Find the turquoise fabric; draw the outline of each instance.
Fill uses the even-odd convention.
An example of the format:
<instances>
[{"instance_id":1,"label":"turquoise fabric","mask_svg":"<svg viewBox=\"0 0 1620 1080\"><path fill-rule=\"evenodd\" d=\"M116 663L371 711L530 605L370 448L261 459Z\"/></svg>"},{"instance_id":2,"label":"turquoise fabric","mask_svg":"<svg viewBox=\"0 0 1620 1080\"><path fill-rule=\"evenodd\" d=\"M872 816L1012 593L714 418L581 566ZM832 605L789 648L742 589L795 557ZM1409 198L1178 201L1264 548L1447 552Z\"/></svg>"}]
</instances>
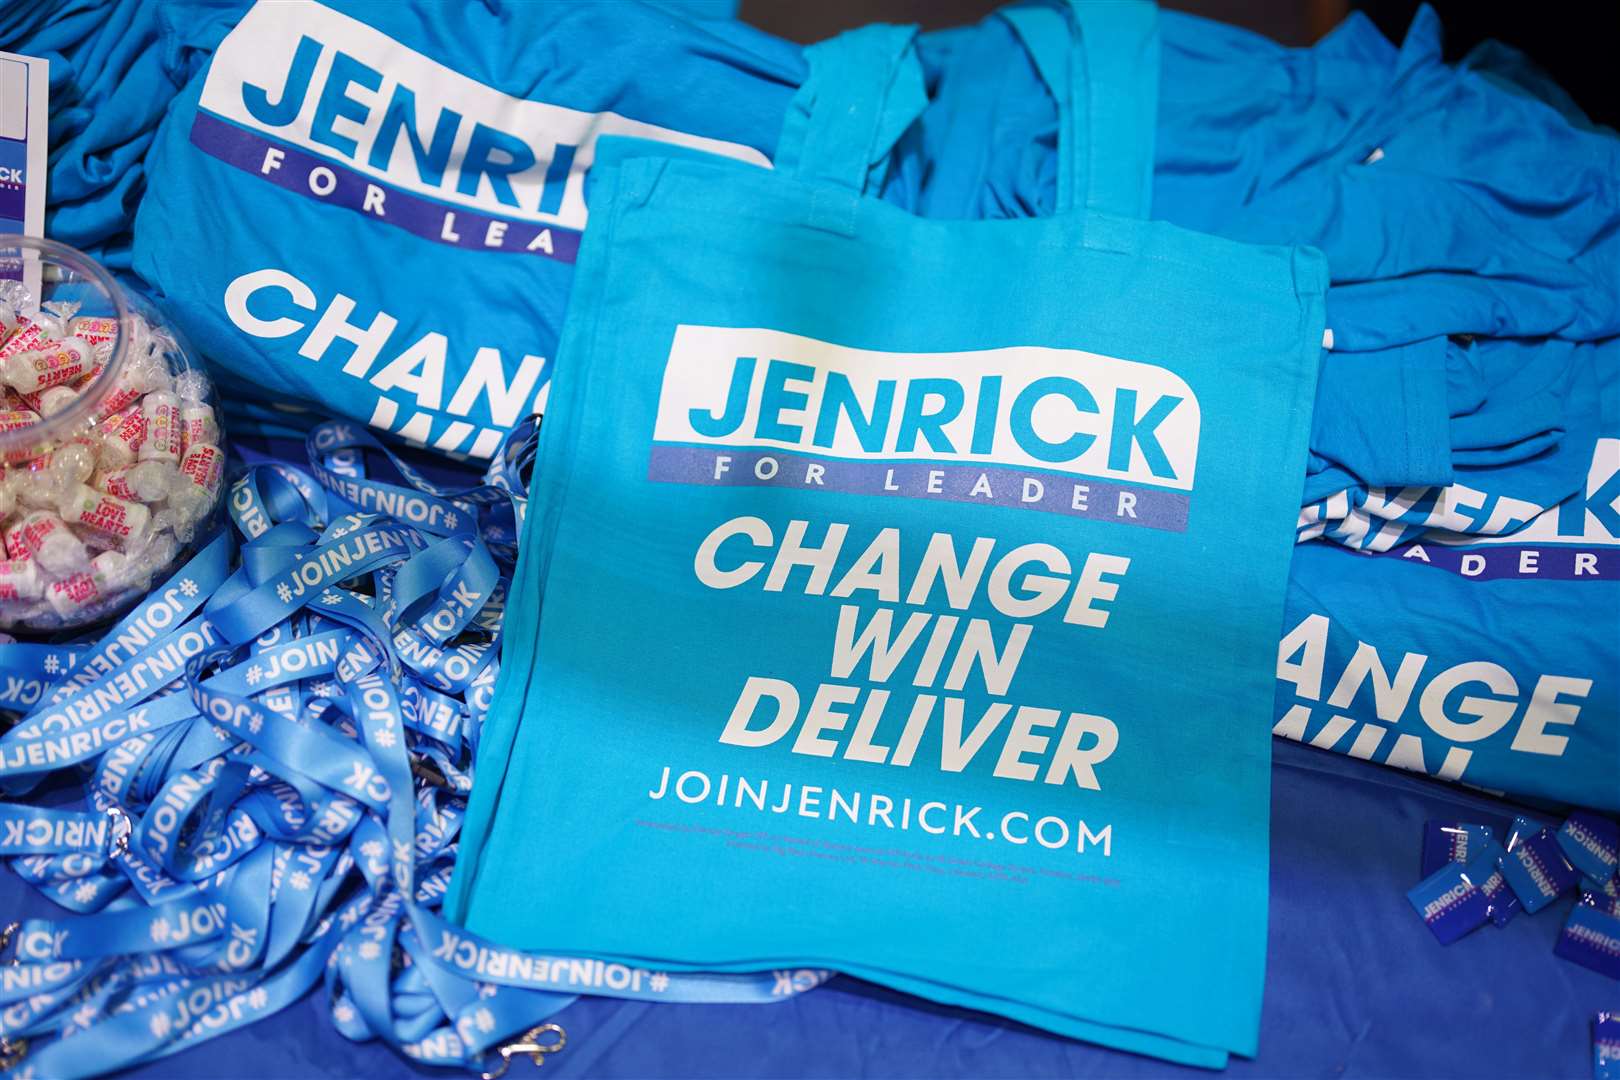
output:
<instances>
[{"instance_id":1,"label":"turquoise fabric","mask_svg":"<svg viewBox=\"0 0 1620 1080\"><path fill-rule=\"evenodd\" d=\"M910 32L870 27L810 50L811 73L785 125L774 171L604 140L540 454L503 659L446 912L475 931L522 949L629 960L661 970L830 969L1124 1049L1210 1067L1255 1050L1265 952L1269 737L1252 719L1266 711L1323 329L1326 266L1314 250L1244 246L1143 220L1150 132L1110 107L1157 78L1152 12L1121 5L1078 5L1080 35L1061 12L1012 17L1060 101L1064 187L1052 218L988 222L925 221L871 197L899 122L919 101ZM888 623L890 664L853 644Z\"/></svg>"},{"instance_id":2,"label":"turquoise fabric","mask_svg":"<svg viewBox=\"0 0 1620 1080\"><path fill-rule=\"evenodd\" d=\"M1375 557L1344 552L1339 544L1299 544L1291 566L1284 633L1278 657L1275 733L1316 746L1482 788L1614 811L1620 809L1620 468L1620 338L1593 344L1543 343L1543 350L1573 352L1585 377L1570 397L1593 415L1539 457L1540 469L1518 468L1513 495L1474 478L1476 470L1463 468L1447 502L1427 498L1379 507L1378 526L1417 537ZM1535 409L1533 394L1501 395ZM1572 473L1580 478L1574 491L1554 481Z\"/></svg>"},{"instance_id":3,"label":"turquoise fabric","mask_svg":"<svg viewBox=\"0 0 1620 1080\"><path fill-rule=\"evenodd\" d=\"M232 395L301 402L445 453L488 458L512 428L544 407L579 240L588 219L586 183L598 135L626 132L765 164L803 70L799 49L730 20L699 17L681 3L453 3L352 0L294 6L267 1L253 4L192 63L154 136L135 228L132 264Z\"/></svg>"},{"instance_id":4,"label":"turquoise fabric","mask_svg":"<svg viewBox=\"0 0 1620 1080\"><path fill-rule=\"evenodd\" d=\"M28 0L0 6L0 49L44 58L50 63L50 143L46 235L84 250L116 273L128 273L131 260L131 222L145 183L145 159L164 109L178 92L198 49L206 51L248 6L245 0Z\"/></svg>"}]
</instances>

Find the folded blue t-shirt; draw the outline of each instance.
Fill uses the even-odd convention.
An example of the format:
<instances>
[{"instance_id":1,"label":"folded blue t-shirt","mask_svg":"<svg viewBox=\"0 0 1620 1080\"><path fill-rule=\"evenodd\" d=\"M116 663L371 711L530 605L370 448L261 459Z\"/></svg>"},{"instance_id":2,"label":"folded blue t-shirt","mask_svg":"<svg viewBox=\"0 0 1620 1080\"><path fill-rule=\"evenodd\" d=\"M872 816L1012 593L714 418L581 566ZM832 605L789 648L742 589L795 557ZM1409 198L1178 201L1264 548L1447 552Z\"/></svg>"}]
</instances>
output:
<instances>
[{"instance_id":1,"label":"folded blue t-shirt","mask_svg":"<svg viewBox=\"0 0 1620 1080\"><path fill-rule=\"evenodd\" d=\"M587 219L586 175L600 134L636 135L766 165L804 66L799 48L731 21L695 18L674 7L651 3L460 6L335 0L323 5L256 4L235 24L169 109L148 162L148 185L136 221L135 266L229 389L303 401L441 451L486 458L520 419L543 408L581 231Z\"/></svg>"},{"instance_id":2,"label":"folded blue t-shirt","mask_svg":"<svg viewBox=\"0 0 1620 1080\"><path fill-rule=\"evenodd\" d=\"M1366 484L1345 466L1318 460L1306 484L1306 504L1301 517L1301 539L1319 536L1356 548L1383 552L1432 531L1493 536L1513 534L1546 510L1577 495L1587 487L1596 440L1615 429L1612 417L1620 414L1620 338L1589 344L1552 339L1527 342L1477 339L1468 348L1450 347L1449 387L1452 482L1439 486ZM1376 427L1377 400L1338 398L1350 404L1352 416L1367 427ZM1399 446L1405 429L1392 424L1388 442ZM1320 415L1324 398L1320 394L1317 426L1336 422ZM1349 354L1349 362L1367 354ZM1329 369L1341 358L1330 357Z\"/></svg>"},{"instance_id":3,"label":"folded blue t-shirt","mask_svg":"<svg viewBox=\"0 0 1620 1080\"><path fill-rule=\"evenodd\" d=\"M1319 388L1306 504L1345 491L1439 487L1464 479L1488 489L1534 491L1542 506L1575 489L1585 465L1551 474L1555 444L1583 424L1568 343L1620 332L1620 248L1620 143L1502 80L1442 63L1437 18L1424 8L1399 50L1357 15L1309 50L1289 50L1242 31L1167 13L1152 212L1178 224L1250 241L1310 243L1327 253L1335 284L1329 293L1329 323L1335 334ZM967 217L1044 214L1055 196L1055 106L1001 21L993 17L976 27L932 39L938 98L956 108L925 113L919 139L938 161L925 177L918 199L933 212ZM992 146L952 141L949 121L974 110L996 109L1007 127ZM1465 347L1446 339L1460 334L1507 336ZM1570 163L1551 187L1540 176L1551 161ZM1510 475L1527 462L1527 481ZM1571 460L1586 452L1578 437Z\"/></svg>"},{"instance_id":4,"label":"folded blue t-shirt","mask_svg":"<svg viewBox=\"0 0 1620 1080\"><path fill-rule=\"evenodd\" d=\"M1620 810L1620 338L1597 345L1571 346L1585 379L1569 395L1591 419L1536 462L1563 458L1542 479L1579 472L1572 490L1547 487L1541 505L1466 486L1477 470L1459 468L1459 484L1419 498L1408 520L1373 518L1377 529L1388 527L1391 544L1357 543L1382 553L1365 555L1321 540L1299 544L1292 561L1283 639L1279 650L1275 732L1313 745L1489 789ZM1533 481L1536 470L1522 465L1515 470L1485 469L1479 472Z\"/></svg>"}]
</instances>

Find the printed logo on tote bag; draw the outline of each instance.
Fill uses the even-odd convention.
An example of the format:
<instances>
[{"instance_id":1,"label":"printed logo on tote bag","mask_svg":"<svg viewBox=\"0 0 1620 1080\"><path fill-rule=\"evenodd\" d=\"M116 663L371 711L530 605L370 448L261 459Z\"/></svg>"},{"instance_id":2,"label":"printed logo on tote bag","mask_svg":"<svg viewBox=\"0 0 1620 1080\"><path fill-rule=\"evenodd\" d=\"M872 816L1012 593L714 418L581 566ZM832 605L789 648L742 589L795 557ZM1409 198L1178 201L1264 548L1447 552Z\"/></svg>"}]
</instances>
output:
<instances>
[{"instance_id":1,"label":"printed logo on tote bag","mask_svg":"<svg viewBox=\"0 0 1620 1080\"><path fill-rule=\"evenodd\" d=\"M664 372L649 469L651 480L692 484L794 487L799 490L934 499L1035 510L1185 532L1201 428L1198 399L1183 380L1164 368L1075 350L1028 346L955 353L892 353L848 348L776 330L678 326Z\"/></svg>"}]
</instances>

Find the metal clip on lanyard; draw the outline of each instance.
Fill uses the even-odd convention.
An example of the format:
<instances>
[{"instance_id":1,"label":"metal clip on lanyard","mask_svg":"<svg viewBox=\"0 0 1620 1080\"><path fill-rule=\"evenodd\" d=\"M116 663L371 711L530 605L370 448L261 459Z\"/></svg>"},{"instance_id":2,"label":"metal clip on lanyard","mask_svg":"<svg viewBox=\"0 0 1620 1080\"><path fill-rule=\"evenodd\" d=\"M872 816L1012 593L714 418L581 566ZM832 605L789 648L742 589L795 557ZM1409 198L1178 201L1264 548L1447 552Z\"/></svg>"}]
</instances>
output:
<instances>
[{"instance_id":1,"label":"metal clip on lanyard","mask_svg":"<svg viewBox=\"0 0 1620 1080\"><path fill-rule=\"evenodd\" d=\"M27 1054L29 1047L28 1039L24 1038L13 1040L0 1033L0 1071L8 1071L21 1062ZM10 944L13 937L21 927L20 922L12 921L0 930L0 952L4 951ZM11 963L15 964L17 959L13 958Z\"/></svg>"},{"instance_id":2,"label":"metal clip on lanyard","mask_svg":"<svg viewBox=\"0 0 1620 1080\"><path fill-rule=\"evenodd\" d=\"M129 840L133 831L133 824L127 813L118 804L110 804L105 808L105 813L109 820L109 859L116 859L127 854ZM4 942L0 939L0 949L4 948Z\"/></svg>"},{"instance_id":3,"label":"metal clip on lanyard","mask_svg":"<svg viewBox=\"0 0 1620 1080\"><path fill-rule=\"evenodd\" d=\"M531 1029L518 1040L498 1048L499 1064L495 1069L482 1073L482 1080L496 1080L506 1073L512 1057L527 1053L536 1067L542 1066L546 1055L560 1051L567 1045L566 1030L554 1023L546 1023ZM555 1041L541 1041L546 1035L556 1035Z\"/></svg>"}]
</instances>

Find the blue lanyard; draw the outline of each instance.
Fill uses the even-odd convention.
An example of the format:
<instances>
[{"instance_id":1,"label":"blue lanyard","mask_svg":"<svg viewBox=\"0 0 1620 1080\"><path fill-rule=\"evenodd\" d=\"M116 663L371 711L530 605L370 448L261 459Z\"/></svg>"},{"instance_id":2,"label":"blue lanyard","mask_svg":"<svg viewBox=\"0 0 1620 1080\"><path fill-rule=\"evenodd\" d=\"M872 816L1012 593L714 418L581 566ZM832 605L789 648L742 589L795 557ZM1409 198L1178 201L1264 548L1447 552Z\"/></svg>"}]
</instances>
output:
<instances>
[{"instance_id":1,"label":"blue lanyard","mask_svg":"<svg viewBox=\"0 0 1620 1080\"><path fill-rule=\"evenodd\" d=\"M11 1061L5 1077L84 1077L154 1060L271 1015L323 982L335 1027L350 1039L379 1039L422 1063L481 1069L490 1050L586 993L658 1001L771 1003L819 984L828 972L711 975L661 972L585 958L545 957L504 948L454 928L437 914L453 865L480 731L499 671L499 638L526 496L521 474L534 458L533 428L520 428L475 487L437 487L362 429L335 421L310 432L307 467L257 465L228 490L229 524L96 643L0 646L0 707L27 711L0 740L0 789L15 797L64 771L84 790L82 810L0 803L0 852L27 881L78 916L22 921L5 936L16 945L13 991L0 995L0 1055ZM380 458L400 482L367 475Z\"/></svg>"}]
</instances>

